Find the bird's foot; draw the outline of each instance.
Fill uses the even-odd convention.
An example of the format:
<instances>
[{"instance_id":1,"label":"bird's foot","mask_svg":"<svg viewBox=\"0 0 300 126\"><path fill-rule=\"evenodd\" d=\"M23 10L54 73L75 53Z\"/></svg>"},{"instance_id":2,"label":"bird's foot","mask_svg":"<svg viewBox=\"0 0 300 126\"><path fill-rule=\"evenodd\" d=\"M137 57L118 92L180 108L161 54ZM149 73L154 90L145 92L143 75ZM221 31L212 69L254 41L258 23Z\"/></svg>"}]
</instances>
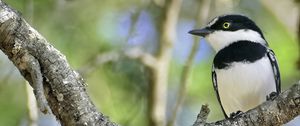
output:
<instances>
[{"instance_id":1,"label":"bird's foot","mask_svg":"<svg viewBox=\"0 0 300 126\"><path fill-rule=\"evenodd\" d=\"M236 112L231 113L229 118L233 119L234 118L238 117L239 115L243 114L243 112L239 110Z\"/></svg>"},{"instance_id":2,"label":"bird's foot","mask_svg":"<svg viewBox=\"0 0 300 126\"><path fill-rule=\"evenodd\" d=\"M276 98L278 97L276 96L280 95L276 92L271 92L270 94L266 96L266 100L268 101L271 100L272 101Z\"/></svg>"}]
</instances>

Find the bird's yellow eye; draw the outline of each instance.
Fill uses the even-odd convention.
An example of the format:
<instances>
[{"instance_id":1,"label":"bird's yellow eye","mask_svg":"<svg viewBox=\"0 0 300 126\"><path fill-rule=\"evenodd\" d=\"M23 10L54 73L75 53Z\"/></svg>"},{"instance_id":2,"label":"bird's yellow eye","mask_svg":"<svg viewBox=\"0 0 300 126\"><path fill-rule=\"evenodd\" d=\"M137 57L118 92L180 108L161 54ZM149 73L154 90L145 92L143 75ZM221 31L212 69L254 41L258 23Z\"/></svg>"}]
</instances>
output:
<instances>
[{"instance_id":1,"label":"bird's yellow eye","mask_svg":"<svg viewBox=\"0 0 300 126\"><path fill-rule=\"evenodd\" d=\"M230 27L230 23L229 22L225 22L224 24L223 22L223 27L224 29L228 29Z\"/></svg>"}]
</instances>

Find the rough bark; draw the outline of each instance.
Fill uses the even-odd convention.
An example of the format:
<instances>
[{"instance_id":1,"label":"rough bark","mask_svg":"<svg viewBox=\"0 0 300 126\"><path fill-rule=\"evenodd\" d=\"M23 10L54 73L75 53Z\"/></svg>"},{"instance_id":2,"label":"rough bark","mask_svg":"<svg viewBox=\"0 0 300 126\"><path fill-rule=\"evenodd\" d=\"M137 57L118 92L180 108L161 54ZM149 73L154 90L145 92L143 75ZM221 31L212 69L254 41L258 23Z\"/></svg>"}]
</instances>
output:
<instances>
[{"instance_id":1,"label":"rough bark","mask_svg":"<svg viewBox=\"0 0 300 126\"><path fill-rule=\"evenodd\" d=\"M37 90L39 82L45 90L42 94L45 94L48 103L53 113L62 125L69 126L81 125L92 126L97 125L104 126L113 126L117 125L109 121L108 117L97 111L95 106L91 101L85 89L85 83L79 74L70 67L64 55L63 55L51 45L21 17L19 13L12 9L2 1L0 0L0 48L14 64L19 70L22 75L38 93L42 90Z\"/></svg>"},{"instance_id":2,"label":"rough bark","mask_svg":"<svg viewBox=\"0 0 300 126\"><path fill-rule=\"evenodd\" d=\"M31 85L36 91L39 86L37 85L41 83L42 88L45 89L43 93L45 96L52 112L61 123L62 125L69 126L116 126L116 124L112 122L105 116L102 113L98 112L86 92L85 86L86 84L78 73L72 69L70 67L64 55L63 55L51 45L21 17L19 13L18 13L0 0L0 48L14 64L19 70L22 75ZM258 126L281 125L291 120L295 117L300 114L300 82L296 84L286 91L280 94L277 98L272 101L268 101L253 109L233 119L222 120L214 123L205 123L209 112L208 108L205 106L201 112L194 126L203 125L211 126L216 125L237 125ZM155 65L158 59L165 59L162 53L157 60L152 57L142 55L137 57L146 57L145 59L151 59L152 63L147 63L148 66ZM167 39L161 39L167 43L161 47L165 48L169 48L167 55L169 57L172 43ZM176 4L175 9L181 4ZM158 122L159 126L164 124ZM172 28L174 25L172 22L171 24Z\"/></svg>"},{"instance_id":3,"label":"rough bark","mask_svg":"<svg viewBox=\"0 0 300 126\"><path fill-rule=\"evenodd\" d=\"M288 122L299 115L300 115L300 82L297 83L290 88L282 93L272 101L267 101L260 105L244 113L233 119L226 119L219 121L211 123L206 123L206 120L209 113L209 109L208 109L207 105L204 105L201 110L198 116L196 121L193 126L280 126Z\"/></svg>"}]
</instances>

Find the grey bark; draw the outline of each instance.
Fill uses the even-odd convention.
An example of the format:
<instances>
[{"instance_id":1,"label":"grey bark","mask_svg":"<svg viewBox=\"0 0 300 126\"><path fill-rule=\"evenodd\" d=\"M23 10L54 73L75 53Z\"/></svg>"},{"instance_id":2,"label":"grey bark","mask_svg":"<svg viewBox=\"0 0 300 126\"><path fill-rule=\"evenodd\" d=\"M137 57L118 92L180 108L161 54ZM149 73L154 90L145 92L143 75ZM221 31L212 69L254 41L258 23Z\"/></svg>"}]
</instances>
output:
<instances>
[{"instance_id":1,"label":"grey bark","mask_svg":"<svg viewBox=\"0 0 300 126\"><path fill-rule=\"evenodd\" d=\"M94 105L87 94L85 87L86 84L78 73L72 69L70 67L64 55L63 55L51 45L21 17L19 13L12 9L1 0L0 1L0 48L14 64L19 70L22 75L31 85L36 90L37 96L37 100L46 100L43 98L46 98L52 112L61 123L62 125L69 126L116 126L118 125L112 122L105 116L101 113L97 111ZM268 101L234 119L229 119L211 123L205 123L209 112L207 106L204 106L194 126L203 125L211 126L216 125L237 125L258 126L281 125L291 120L295 117L300 114L300 84L299 82L281 94L277 98L272 101Z\"/></svg>"},{"instance_id":2,"label":"grey bark","mask_svg":"<svg viewBox=\"0 0 300 126\"><path fill-rule=\"evenodd\" d=\"M0 48L14 64L19 70L22 75L31 85L34 89L38 100L45 100L43 97L45 96L52 112L60 122L62 125L69 126L82 126L80 125L92 126L96 125L101 126L115 126L116 124L109 121L108 117L97 111L95 106L91 101L85 89L85 83L79 74L70 67L64 55L63 55L51 45L21 17L19 13L12 9L1 0L0 1ZM43 107L44 104L39 104Z\"/></svg>"}]
</instances>

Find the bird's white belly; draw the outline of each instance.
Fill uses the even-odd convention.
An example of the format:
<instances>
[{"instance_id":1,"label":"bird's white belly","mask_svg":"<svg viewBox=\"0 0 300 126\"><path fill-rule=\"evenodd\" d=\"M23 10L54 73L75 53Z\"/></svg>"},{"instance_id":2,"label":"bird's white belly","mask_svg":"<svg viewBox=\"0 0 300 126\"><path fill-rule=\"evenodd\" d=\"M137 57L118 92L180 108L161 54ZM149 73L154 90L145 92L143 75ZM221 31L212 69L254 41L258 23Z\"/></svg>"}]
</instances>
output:
<instances>
[{"instance_id":1,"label":"bird's white belly","mask_svg":"<svg viewBox=\"0 0 300 126\"><path fill-rule=\"evenodd\" d=\"M276 86L274 76L269 59L265 57L253 63L239 63L235 62L231 64L229 68L225 69L216 69L217 80L218 88L220 99L226 114L230 116L230 113L235 112L239 110L244 112L260 104L266 100L266 96L270 94L271 92L276 91Z\"/></svg>"}]
</instances>

